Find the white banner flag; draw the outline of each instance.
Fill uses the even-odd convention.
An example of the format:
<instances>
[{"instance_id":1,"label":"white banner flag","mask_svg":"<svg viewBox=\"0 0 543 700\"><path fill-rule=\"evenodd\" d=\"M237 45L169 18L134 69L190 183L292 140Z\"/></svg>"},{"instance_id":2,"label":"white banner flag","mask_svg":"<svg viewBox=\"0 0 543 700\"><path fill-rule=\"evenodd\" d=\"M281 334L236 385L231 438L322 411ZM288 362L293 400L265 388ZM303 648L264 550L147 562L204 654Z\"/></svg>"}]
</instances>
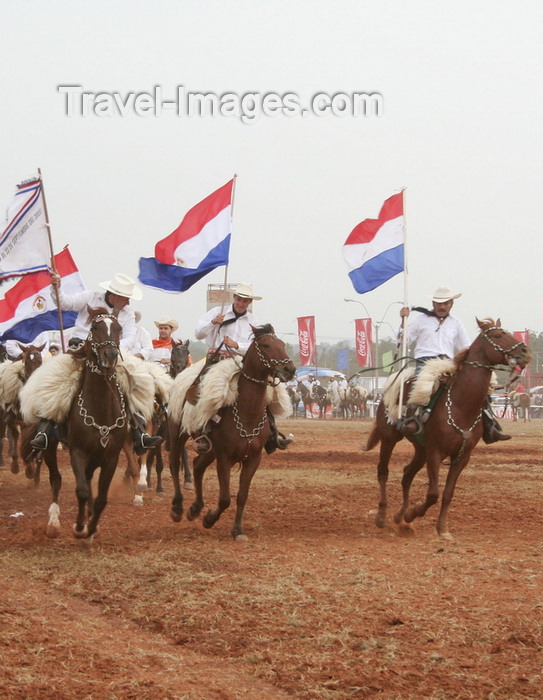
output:
<instances>
[{"instance_id":1,"label":"white banner flag","mask_svg":"<svg viewBox=\"0 0 543 700\"><path fill-rule=\"evenodd\" d=\"M16 194L7 211L5 228L0 238L0 280L48 269L51 255L46 225L45 209L42 193L42 184L40 178L18 184Z\"/></svg>"}]
</instances>

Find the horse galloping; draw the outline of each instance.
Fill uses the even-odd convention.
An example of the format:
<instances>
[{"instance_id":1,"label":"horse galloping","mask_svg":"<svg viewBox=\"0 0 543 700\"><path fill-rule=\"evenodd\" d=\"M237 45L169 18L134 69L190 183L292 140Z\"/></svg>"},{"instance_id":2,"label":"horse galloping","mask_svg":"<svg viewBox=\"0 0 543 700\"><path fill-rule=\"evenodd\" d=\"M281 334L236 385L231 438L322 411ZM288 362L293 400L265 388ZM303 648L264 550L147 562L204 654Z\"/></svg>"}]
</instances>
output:
<instances>
[{"instance_id":1,"label":"horse galloping","mask_svg":"<svg viewBox=\"0 0 543 700\"><path fill-rule=\"evenodd\" d=\"M470 347L455 358L457 370L448 384L439 396L423 428L422 439L417 436L408 437L414 448L414 455L403 471L402 485L403 503L393 519L404 529L412 531L411 524L415 518L423 516L429 508L437 502L439 497L439 467L448 458L450 462L436 527L438 534L442 537L450 539L447 517L457 480L468 462L473 449L482 436L482 410L487 398L493 369L501 365L525 367L532 357L525 344L519 341L510 333L502 329L500 321L485 319L477 322L481 331ZM366 450L370 450L381 442L377 471L380 490L380 498L375 522L378 527L384 527L386 521L388 466L395 445L404 437L394 424L389 421L382 401L378 409L373 429L368 438ZM424 502L411 505L409 500L411 484L416 474L426 464L429 484Z\"/></svg>"},{"instance_id":2,"label":"horse galloping","mask_svg":"<svg viewBox=\"0 0 543 700\"><path fill-rule=\"evenodd\" d=\"M127 433L129 422L128 410L117 376L121 327L115 315L102 308L94 309L87 307L91 324L88 338L80 348L57 359L49 363L33 375L34 385L28 382L24 390L38 389L42 380L39 373L54 364L64 371L61 364L71 368L71 380L75 385L75 394L69 393L69 407L59 428L68 445L72 469L75 477L78 511L73 530L75 538L92 540L94 534L97 530L100 517L107 503L108 492ZM49 468L52 491L52 502L49 508L49 518L46 531L49 537L58 536L60 528L60 511L58 500L61 482L58 470L56 450L58 438L52 435L48 446L43 452L44 460ZM92 487L92 478L99 467L100 473L95 496ZM28 396L28 413L33 414L32 399Z\"/></svg>"},{"instance_id":3,"label":"horse galloping","mask_svg":"<svg viewBox=\"0 0 543 700\"><path fill-rule=\"evenodd\" d=\"M230 505L230 476L233 465L240 462L239 488L236 499L236 510L232 534L235 540L242 541L247 539L243 531L242 519L252 479L260 463L262 450L270 434L268 414L268 388L290 380L295 374L295 367L285 350L285 344L275 336L274 328L269 324L259 327L253 327L254 339L243 358L241 366L236 369L237 389L230 405L224 405L219 412L219 421L214 424L208 435L212 448L208 453L196 455L193 465L195 500L187 512L187 518L192 521L199 516L204 505L203 494L203 476L208 466L216 459L219 484L219 495L217 507L207 511L203 518L203 526L210 529ZM174 409L174 395L177 387L174 383L170 416L170 466L175 492L172 502L171 517L176 523L181 519L183 511L183 499L180 486L179 469L181 451L189 435L189 430L183 431L182 426L184 415L190 405L184 402L185 393L180 398L181 410ZM200 402L205 401L206 389L212 379L214 370L218 374L227 363L237 364L235 359L228 359L210 367L200 386Z\"/></svg>"}]
</instances>

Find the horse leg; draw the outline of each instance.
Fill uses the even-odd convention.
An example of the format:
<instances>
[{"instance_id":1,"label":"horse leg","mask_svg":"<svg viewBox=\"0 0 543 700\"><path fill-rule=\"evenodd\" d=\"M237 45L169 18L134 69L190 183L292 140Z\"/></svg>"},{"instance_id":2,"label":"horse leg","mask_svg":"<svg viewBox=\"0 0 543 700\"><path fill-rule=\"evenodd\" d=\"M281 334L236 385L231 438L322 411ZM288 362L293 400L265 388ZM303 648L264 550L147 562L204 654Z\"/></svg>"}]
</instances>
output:
<instances>
[{"instance_id":1,"label":"horse leg","mask_svg":"<svg viewBox=\"0 0 543 700\"><path fill-rule=\"evenodd\" d=\"M49 471L49 482L51 487L52 497L52 501L48 510L48 521L46 527L46 533L47 537L52 538L58 537L60 533L60 508L58 504L59 495L62 483L62 477L58 468L57 455L57 444L52 444L43 454L45 462Z\"/></svg>"},{"instance_id":2,"label":"horse leg","mask_svg":"<svg viewBox=\"0 0 543 700\"><path fill-rule=\"evenodd\" d=\"M161 445L154 449L154 456L156 459L156 474L157 478L156 493L164 493L164 490L162 482L162 476L164 464L163 459ZM149 467L148 474L148 484L150 488L150 482L151 470ZM150 459L151 463L152 463L152 458Z\"/></svg>"},{"instance_id":3,"label":"horse leg","mask_svg":"<svg viewBox=\"0 0 543 700\"><path fill-rule=\"evenodd\" d=\"M376 526L382 529L385 525L388 504L387 499L387 484L389 472L389 462L396 443L386 440L381 440L378 465L377 466L377 473L380 492L378 511L374 520Z\"/></svg>"},{"instance_id":4,"label":"horse leg","mask_svg":"<svg viewBox=\"0 0 543 700\"><path fill-rule=\"evenodd\" d=\"M231 502L230 487L230 481L231 463L224 456L217 460L217 473L219 484L219 495L217 507L213 509L209 509L203 518L202 523L205 528L211 528L218 520L223 512L229 507ZM198 486L201 487L203 471L198 480L197 473L198 471L197 464L199 460L196 460L194 466L195 488L198 495Z\"/></svg>"},{"instance_id":5,"label":"horse leg","mask_svg":"<svg viewBox=\"0 0 543 700\"><path fill-rule=\"evenodd\" d=\"M453 538L449 531L447 517L449 507L453 497L457 480L470 458L471 450L468 454L464 454L458 464L451 465L447 477L442 496L440 512L437 520L436 529L441 538L452 540Z\"/></svg>"},{"instance_id":6,"label":"horse leg","mask_svg":"<svg viewBox=\"0 0 543 700\"><path fill-rule=\"evenodd\" d=\"M184 488L188 490L192 490L194 489L190 467L187 448L184 446L182 454L182 459L184 474Z\"/></svg>"},{"instance_id":7,"label":"horse leg","mask_svg":"<svg viewBox=\"0 0 543 700\"><path fill-rule=\"evenodd\" d=\"M435 452L425 455L424 449L417 445L412 462L406 468L402 479L403 499L402 511L405 522L410 523L416 518L423 517L429 508L435 504L439 498L439 475L441 459L439 453ZM428 481L428 485L425 500L409 506L409 490L414 477L426 462Z\"/></svg>"},{"instance_id":8,"label":"horse leg","mask_svg":"<svg viewBox=\"0 0 543 700\"><path fill-rule=\"evenodd\" d=\"M181 456L181 452L188 438L188 435L179 435L179 425L170 425L170 469L174 490L174 494L171 505L170 516L175 523L181 520L183 512L183 497L180 484L179 473Z\"/></svg>"},{"instance_id":9,"label":"horse leg","mask_svg":"<svg viewBox=\"0 0 543 700\"><path fill-rule=\"evenodd\" d=\"M76 521L73 527L73 533L76 538L81 539L88 537L87 513L91 496L90 480L87 479L86 472L86 465L87 459L84 453L76 449L72 449L71 454L71 459L72 469L75 477L76 485L75 489L78 506Z\"/></svg>"},{"instance_id":10,"label":"horse leg","mask_svg":"<svg viewBox=\"0 0 543 700\"><path fill-rule=\"evenodd\" d=\"M203 494L203 477L207 467L215 460L215 453L211 450L210 452L203 454L197 456L193 463L194 481L195 499L187 512L187 519L192 521L199 516L204 505Z\"/></svg>"},{"instance_id":11,"label":"horse leg","mask_svg":"<svg viewBox=\"0 0 543 700\"><path fill-rule=\"evenodd\" d=\"M239 488L236 499L236 509L234 523L232 530L232 536L237 541L247 541L248 537L244 534L242 524L242 519L249 492L250 485L253 477L261 461L261 452L258 455L243 462L239 480Z\"/></svg>"},{"instance_id":12,"label":"horse leg","mask_svg":"<svg viewBox=\"0 0 543 700\"><path fill-rule=\"evenodd\" d=\"M92 538L95 533L98 529L98 523L101 515L107 504L108 491L116 468L119 455L113 453L104 458L101 467L98 482L98 490L96 498L92 501L92 505L88 525L88 538Z\"/></svg>"},{"instance_id":13,"label":"horse leg","mask_svg":"<svg viewBox=\"0 0 543 700\"><path fill-rule=\"evenodd\" d=\"M11 459L11 463L10 470L12 474L19 474L18 451L18 443L19 431L18 427L15 423L11 423L8 427L8 438L9 452Z\"/></svg>"}]
</instances>

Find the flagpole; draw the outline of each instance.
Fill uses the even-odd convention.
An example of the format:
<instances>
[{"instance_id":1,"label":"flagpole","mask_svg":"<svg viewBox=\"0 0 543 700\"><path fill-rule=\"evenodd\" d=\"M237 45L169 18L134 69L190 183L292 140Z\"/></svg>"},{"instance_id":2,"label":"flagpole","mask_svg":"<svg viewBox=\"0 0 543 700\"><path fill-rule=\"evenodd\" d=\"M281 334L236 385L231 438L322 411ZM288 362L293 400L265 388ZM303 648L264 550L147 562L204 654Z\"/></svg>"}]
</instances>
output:
<instances>
[{"instance_id":1,"label":"flagpole","mask_svg":"<svg viewBox=\"0 0 543 700\"><path fill-rule=\"evenodd\" d=\"M404 254L404 268L403 273L404 291L403 308L408 307L408 280L407 247L406 205L406 186L400 191L402 192L403 230ZM402 327L402 358L405 358L407 354L407 339L408 317L402 316L401 329ZM404 382L402 380L400 383L398 410L399 409L398 419L401 420L403 413Z\"/></svg>"},{"instance_id":2,"label":"flagpole","mask_svg":"<svg viewBox=\"0 0 543 700\"><path fill-rule=\"evenodd\" d=\"M54 256L54 252L52 240L51 229L49 221L48 211L43 180L41 170L42 169L38 168L38 173L41 185L42 198L46 223L46 227L50 251L51 269L53 273L57 274L56 266ZM54 296L58 315L60 340L63 353L66 352L64 338L62 313L60 307L58 287L54 285Z\"/></svg>"}]
</instances>

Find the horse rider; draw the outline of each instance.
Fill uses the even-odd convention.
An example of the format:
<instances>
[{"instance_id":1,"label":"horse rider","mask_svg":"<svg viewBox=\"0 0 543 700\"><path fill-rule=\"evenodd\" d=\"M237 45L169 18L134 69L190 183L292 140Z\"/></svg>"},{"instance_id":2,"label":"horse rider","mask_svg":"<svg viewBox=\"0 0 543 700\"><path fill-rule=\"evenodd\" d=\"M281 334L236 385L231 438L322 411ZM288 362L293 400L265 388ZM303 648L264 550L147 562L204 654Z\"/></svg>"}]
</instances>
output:
<instances>
[{"instance_id":1,"label":"horse rider","mask_svg":"<svg viewBox=\"0 0 543 700\"><path fill-rule=\"evenodd\" d=\"M158 330L159 337L152 340L153 350L151 360L160 365L168 371L171 363L171 353L174 346L180 342L174 339L172 335L179 327L177 321L167 316L163 316L158 320L154 322Z\"/></svg>"},{"instance_id":2,"label":"horse rider","mask_svg":"<svg viewBox=\"0 0 543 700\"><path fill-rule=\"evenodd\" d=\"M98 283L102 291L98 292L87 290L71 295L62 292L61 277L55 272L51 272L52 299L58 298L59 309L67 311L72 310L78 311L71 342L79 340L83 343L89 335L91 323L87 308L105 308L111 313L116 313L118 321L122 329L121 334L120 347L132 352L136 340L137 330L134 312L129 308L130 300L141 300L144 295L131 277L117 272L111 280ZM159 436L151 436L144 431L145 425L141 416L135 413L132 417L132 429L135 451L140 454L146 450L152 449L162 443L163 438ZM49 438L55 426L53 421L44 417L40 421L37 432L30 444L36 450L46 449L49 443Z\"/></svg>"},{"instance_id":3,"label":"horse rider","mask_svg":"<svg viewBox=\"0 0 543 700\"><path fill-rule=\"evenodd\" d=\"M243 357L253 341L253 332L251 326L257 327L261 325L256 317L249 309L252 302L263 298L254 294L252 285L248 283L241 283L233 290L233 303L226 309L222 306L217 306L211 309L198 320L195 329L195 337L199 340L203 340L208 346L206 362L203 372L212 364L220 360L237 355ZM273 415L267 411L270 428L270 436L265 446L268 455L277 449L284 450L293 441L278 432ZM210 448L209 438L204 434L194 439L196 451L207 452ZM201 372L197 381L202 376Z\"/></svg>"},{"instance_id":4,"label":"horse rider","mask_svg":"<svg viewBox=\"0 0 543 700\"><path fill-rule=\"evenodd\" d=\"M150 361L153 351L153 347L151 335L141 323L142 316L141 311L138 310L134 312L137 330L136 337L132 350L132 353L137 357L145 361Z\"/></svg>"},{"instance_id":5,"label":"horse rider","mask_svg":"<svg viewBox=\"0 0 543 700\"><path fill-rule=\"evenodd\" d=\"M470 346L471 342L464 325L460 319L450 313L455 299L460 297L461 293L454 294L448 286L438 286L430 297L433 306L432 311L422 307L412 308L419 313L407 326L407 345L415 344L414 355L416 361L415 378L419 374L426 361L438 357L452 359L460 351ZM428 417L428 412L422 407L415 404L408 404L405 418L400 423L399 428L406 437L421 433L422 425ZM509 440L512 436L503 434L487 400L483 412L483 441L488 444L503 440ZM407 318L410 313L409 307L403 307L400 312L401 318ZM403 325L398 334L398 342L402 341Z\"/></svg>"}]
</instances>

